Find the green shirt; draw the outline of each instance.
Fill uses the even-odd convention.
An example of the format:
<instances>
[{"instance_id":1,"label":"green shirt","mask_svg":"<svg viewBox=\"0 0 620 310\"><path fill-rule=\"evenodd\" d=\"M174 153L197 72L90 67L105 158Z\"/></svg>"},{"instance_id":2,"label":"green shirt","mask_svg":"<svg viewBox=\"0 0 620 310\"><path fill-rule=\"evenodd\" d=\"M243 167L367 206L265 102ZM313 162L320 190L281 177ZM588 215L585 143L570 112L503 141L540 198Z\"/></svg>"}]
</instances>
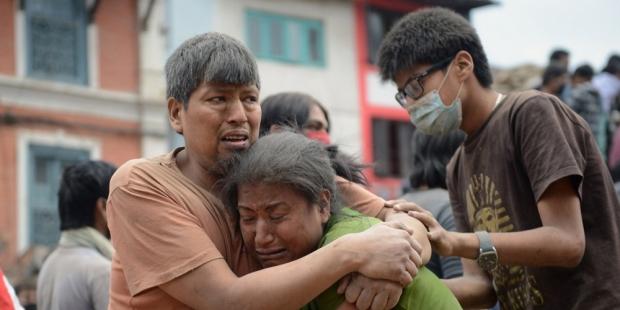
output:
<instances>
[{"instance_id":1,"label":"green shirt","mask_svg":"<svg viewBox=\"0 0 620 310\"><path fill-rule=\"evenodd\" d=\"M423 267L419 269L418 273L414 279L404 290L395 309L407 310L414 309L462 309L455 297L447 287L428 269ZM380 220L370 217L365 216L349 208L343 208L340 213L331 217L326 226L326 232L320 242L319 248L347 234L361 232L380 222ZM304 310L325 309L337 309L345 300L343 295L337 294L337 290L338 282L316 298L308 305L303 308Z\"/></svg>"}]
</instances>

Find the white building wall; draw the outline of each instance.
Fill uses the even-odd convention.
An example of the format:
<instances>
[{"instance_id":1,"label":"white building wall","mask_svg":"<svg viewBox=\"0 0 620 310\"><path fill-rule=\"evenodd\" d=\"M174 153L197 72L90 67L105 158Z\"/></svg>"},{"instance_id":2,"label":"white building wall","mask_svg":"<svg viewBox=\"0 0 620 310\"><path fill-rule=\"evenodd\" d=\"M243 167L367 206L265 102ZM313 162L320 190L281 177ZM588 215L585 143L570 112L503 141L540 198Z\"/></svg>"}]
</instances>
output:
<instances>
[{"instance_id":1,"label":"white building wall","mask_svg":"<svg viewBox=\"0 0 620 310\"><path fill-rule=\"evenodd\" d=\"M164 1L155 1L149 16L146 30L141 30L139 38L140 42L140 68L141 72L140 83L140 94L142 98L160 101L165 100L165 79L163 73L164 64L167 56L166 46L167 40L167 28ZM144 18L147 13L147 6L151 0L140 0L138 4L139 6L140 18Z\"/></svg>"},{"instance_id":2,"label":"white building wall","mask_svg":"<svg viewBox=\"0 0 620 310\"><path fill-rule=\"evenodd\" d=\"M361 135L357 73L354 11L352 2L344 1L281 1L247 0L226 1L222 0L217 3L217 12L213 21L215 30L226 33L247 43L245 16L246 9L250 8L288 15L321 20L324 25L326 67L316 67L297 64L290 64L269 60L257 59L261 78L261 97L265 98L269 95L283 91L301 91L313 96L326 106L332 120L332 140L348 153L361 156Z\"/></svg>"},{"instance_id":3,"label":"white building wall","mask_svg":"<svg viewBox=\"0 0 620 310\"><path fill-rule=\"evenodd\" d=\"M169 151L168 128L164 66L167 57L168 23L166 12L166 1L156 0L153 4L152 10L148 16L146 29L141 29L139 38L140 46L140 119L142 134L142 156L147 157L155 156ZM146 17L148 4L152 0L141 0L138 2L140 23Z\"/></svg>"},{"instance_id":4,"label":"white building wall","mask_svg":"<svg viewBox=\"0 0 620 310\"><path fill-rule=\"evenodd\" d=\"M257 59L261 78L261 97L265 98L274 93L285 91L298 91L310 94L324 104L330 113L332 128L332 140L348 153L361 156L361 135L358 86L357 76L355 28L353 3L348 1L270 0L197 0L175 1L158 1L152 14L148 33L142 35L141 54L143 58L143 95L153 100L159 96L164 97L165 91L163 83L163 65L167 56L186 39L206 31L216 31L228 34L247 44L245 13L247 9L255 9L288 15L321 20L324 26L325 66L319 67L284 63L271 60ZM164 31L158 28L157 23L164 25ZM157 18L163 18L164 22L157 22ZM161 54L161 50L165 52L164 58ZM161 34L151 33L158 30ZM161 40L167 43L162 46Z\"/></svg>"}]
</instances>

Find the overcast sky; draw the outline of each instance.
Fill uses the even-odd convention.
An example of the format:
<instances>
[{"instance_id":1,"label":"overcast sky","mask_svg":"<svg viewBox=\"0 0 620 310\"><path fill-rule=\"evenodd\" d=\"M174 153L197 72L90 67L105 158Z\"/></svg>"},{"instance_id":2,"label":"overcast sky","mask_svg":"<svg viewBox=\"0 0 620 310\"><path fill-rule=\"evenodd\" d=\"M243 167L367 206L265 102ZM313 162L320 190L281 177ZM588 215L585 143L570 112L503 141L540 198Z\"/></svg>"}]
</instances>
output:
<instances>
[{"instance_id":1,"label":"overcast sky","mask_svg":"<svg viewBox=\"0 0 620 310\"><path fill-rule=\"evenodd\" d=\"M531 63L541 66L545 65L551 50L559 46L571 52L571 68L586 62L594 66L595 70L599 71L612 53L620 53L620 0L496 0L499 4L473 10L471 20L478 32L490 62L493 66L510 67L522 64Z\"/></svg>"}]
</instances>

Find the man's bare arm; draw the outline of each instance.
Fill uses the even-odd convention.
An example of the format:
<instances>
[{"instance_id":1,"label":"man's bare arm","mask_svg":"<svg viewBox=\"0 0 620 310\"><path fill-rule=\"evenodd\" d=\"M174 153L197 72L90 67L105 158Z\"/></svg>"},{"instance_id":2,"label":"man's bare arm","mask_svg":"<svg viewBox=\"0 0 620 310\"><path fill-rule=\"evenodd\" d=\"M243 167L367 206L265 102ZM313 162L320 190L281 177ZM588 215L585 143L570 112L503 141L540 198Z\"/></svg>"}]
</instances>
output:
<instances>
[{"instance_id":1,"label":"man's bare arm","mask_svg":"<svg viewBox=\"0 0 620 310\"><path fill-rule=\"evenodd\" d=\"M393 280L405 284L409 283L416 268L412 258L417 255L413 247L413 241L410 237L410 232L403 230L404 226L381 224L364 232L345 236L296 261L252 273L239 278L235 276L224 261L219 259L207 263L159 287L176 299L193 308L200 309L299 309L346 274L357 271L370 277ZM402 229L393 229L397 226Z\"/></svg>"},{"instance_id":2,"label":"man's bare arm","mask_svg":"<svg viewBox=\"0 0 620 310\"><path fill-rule=\"evenodd\" d=\"M428 238L426 228L422 222L406 213L402 212L397 212L390 208L384 208L388 211L385 214L385 222L395 221L399 222L414 230L413 231L413 236L420 245L421 249L420 256L422 260L422 265L426 264L430 259L432 252L431 244Z\"/></svg>"},{"instance_id":3,"label":"man's bare arm","mask_svg":"<svg viewBox=\"0 0 620 310\"><path fill-rule=\"evenodd\" d=\"M475 261L467 259L462 259L463 271L463 276L451 279L444 279L443 281L453 293L463 308L484 309L492 307L496 301L496 296L488 275L479 267Z\"/></svg>"},{"instance_id":4,"label":"man's bare arm","mask_svg":"<svg viewBox=\"0 0 620 310\"><path fill-rule=\"evenodd\" d=\"M585 235L582 221L580 201L570 178L566 177L551 184L544 193L537 204L543 227L518 232L494 233L489 234L498 253L499 263L507 265L574 267L580 263L585 250ZM429 228L429 238L434 248L442 256L458 256L473 259L477 257L479 250L479 242L474 233L461 233L445 231L427 211L419 209L409 213L421 221Z\"/></svg>"}]
</instances>

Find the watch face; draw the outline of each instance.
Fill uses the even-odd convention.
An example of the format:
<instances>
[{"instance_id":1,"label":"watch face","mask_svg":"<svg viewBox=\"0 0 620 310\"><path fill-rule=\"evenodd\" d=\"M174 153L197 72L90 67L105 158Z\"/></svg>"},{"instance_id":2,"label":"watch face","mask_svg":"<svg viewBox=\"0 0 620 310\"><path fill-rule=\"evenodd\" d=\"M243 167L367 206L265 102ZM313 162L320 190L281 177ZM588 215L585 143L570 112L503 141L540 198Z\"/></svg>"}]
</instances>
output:
<instances>
[{"instance_id":1,"label":"watch face","mask_svg":"<svg viewBox=\"0 0 620 310\"><path fill-rule=\"evenodd\" d=\"M491 271L495 269L497 265L498 261L497 255L498 254L493 251L489 251L491 252L482 252L478 258L478 263L481 268L486 271Z\"/></svg>"}]
</instances>

